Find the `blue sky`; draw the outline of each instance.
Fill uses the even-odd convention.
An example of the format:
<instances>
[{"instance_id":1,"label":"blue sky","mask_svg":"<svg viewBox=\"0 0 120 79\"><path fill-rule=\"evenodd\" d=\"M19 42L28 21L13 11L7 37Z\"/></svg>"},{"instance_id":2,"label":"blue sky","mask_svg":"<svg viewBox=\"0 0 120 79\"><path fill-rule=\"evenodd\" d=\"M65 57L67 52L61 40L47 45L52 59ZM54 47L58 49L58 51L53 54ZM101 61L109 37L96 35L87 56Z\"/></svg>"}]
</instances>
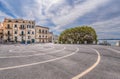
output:
<instances>
[{"instance_id":1,"label":"blue sky","mask_svg":"<svg viewBox=\"0 0 120 79\"><path fill-rule=\"evenodd\" d=\"M23 0L0 0L0 21L3 21L5 17L12 18L21 18L31 20L35 20L37 25L46 26L50 28L54 33L59 35L64 29L73 27L77 26L86 25L92 26L96 30L98 37L98 38L102 39L103 38L120 38L120 4L119 6L120 0Z\"/></svg>"}]
</instances>

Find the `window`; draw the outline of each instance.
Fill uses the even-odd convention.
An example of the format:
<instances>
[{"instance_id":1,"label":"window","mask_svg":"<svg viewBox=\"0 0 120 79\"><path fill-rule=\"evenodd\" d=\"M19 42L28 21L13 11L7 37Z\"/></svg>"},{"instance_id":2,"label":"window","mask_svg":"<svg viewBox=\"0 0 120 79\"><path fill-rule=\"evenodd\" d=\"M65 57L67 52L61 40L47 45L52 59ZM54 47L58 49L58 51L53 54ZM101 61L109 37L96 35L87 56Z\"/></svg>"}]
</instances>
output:
<instances>
[{"instance_id":1,"label":"window","mask_svg":"<svg viewBox=\"0 0 120 79\"><path fill-rule=\"evenodd\" d=\"M24 31L21 31L22 36L24 33Z\"/></svg>"},{"instance_id":2,"label":"window","mask_svg":"<svg viewBox=\"0 0 120 79\"><path fill-rule=\"evenodd\" d=\"M23 27L24 28L25 28L24 24Z\"/></svg>"},{"instance_id":3,"label":"window","mask_svg":"<svg viewBox=\"0 0 120 79\"><path fill-rule=\"evenodd\" d=\"M42 30L42 33L44 33L44 30Z\"/></svg>"},{"instance_id":4,"label":"window","mask_svg":"<svg viewBox=\"0 0 120 79\"><path fill-rule=\"evenodd\" d=\"M31 28L31 25L29 25L29 28Z\"/></svg>"},{"instance_id":5,"label":"window","mask_svg":"<svg viewBox=\"0 0 120 79\"><path fill-rule=\"evenodd\" d=\"M3 38L3 36L0 37Z\"/></svg>"},{"instance_id":6,"label":"window","mask_svg":"<svg viewBox=\"0 0 120 79\"><path fill-rule=\"evenodd\" d=\"M17 38L15 35L15 40Z\"/></svg>"},{"instance_id":7,"label":"window","mask_svg":"<svg viewBox=\"0 0 120 79\"><path fill-rule=\"evenodd\" d=\"M7 28L10 28L10 24L9 25L8 23Z\"/></svg>"},{"instance_id":8,"label":"window","mask_svg":"<svg viewBox=\"0 0 120 79\"><path fill-rule=\"evenodd\" d=\"M8 22L11 22L11 20L8 20Z\"/></svg>"},{"instance_id":9,"label":"window","mask_svg":"<svg viewBox=\"0 0 120 79\"><path fill-rule=\"evenodd\" d=\"M22 37L22 41L24 39L23 35Z\"/></svg>"},{"instance_id":10,"label":"window","mask_svg":"<svg viewBox=\"0 0 120 79\"><path fill-rule=\"evenodd\" d=\"M17 34L17 31L15 31L15 34Z\"/></svg>"},{"instance_id":11,"label":"window","mask_svg":"<svg viewBox=\"0 0 120 79\"><path fill-rule=\"evenodd\" d=\"M46 29L46 33L47 35L47 31Z\"/></svg>"},{"instance_id":12,"label":"window","mask_svg":"<svg viewBox=\"0 0 120 79\"><path fill-rule=\"evenodd\" d=\"M27 28L29 28L29 25L27 25Z\"/></svg>"},{"instance_id":13,"label":"window","mask_svg":"<svg viewBox=\"0 0 120 79\"><path fill-rule=\"evenodd\" d=\"M30 31L28 31L28 34L30 34Z\"/></svg>"},{"instance_id":14,"label":"window","mask_svg":"<svg viewBox=\"0 0 120 79\"><path fill-rule=\"evenodd\" d=\"M10 37L8 35L8 41L10 41Z\"/></svg>"},{"instance_id":15,"label":"window","mask_svg":"<svg viewBox=\"0 0 120 79\"><path fill-rule=\"evenodd\" d=\"M22 24L20 27L22 28Z\"/></svg>"},{"instance_id":16,"label":"window","mask_svg":"<svg viewBox=\"0 0 120 79\"><path fill-rule=\"evenodd\" d=\"M29 39L32 37L28 36L28 40Z\"/></svg>"},{"instance_id":17,"label":"window","mask_svg":"<svg viewBox=\"0 0 120 79\"><path fill-rule=\"evenodd\" d=\"M17 27L16 23L14 27L17 28Z\"/></svg>"},{"instance_id":18,"label":"window","mask_svg":"<svg viewBox=\"0 0 120 79\"><path fill-rule=\"evenodd\" d=\"M34 34L34 32L31 33Z\"/></svg>"},{"instance_id":19,"label":"window","mask_svg":"<svg viewBox=\"0 0 120 79\"><path fill-rule=\"evenodd\" d=\"M41 29L40 28L39 33L41 33Z\"/></svg>"},{"instance_id":20,"label":"window","mask_svg":"<svg viewBox=\"0 0 120 79\"><path fill-rule=\"evenodd\" d=\"M17 37L15 37L15 41L17 42Z\"/></svg>"},{"instance_id":21,"label":"window","mask_svg":"<svg viewBox=\"0 0 120 79\"><path fill-rule=\"evenodd\" d=\"M24 25L20 25L20 29L25 29L25 26Z\"/></svg>"},{"instance_id":22,"label":"window","mask_svg":"<svg viewBox=\"0 0 120 79\"><path fill-rule=\"evenodd\" d=\"M41 38L41 35L38 36Z\"/></svg>"},{"instance_id":23,"label":"window","mask_svg":"<svg viewBox=\"0 0 120 79\"><path fill-rule=\"evenodd\" d=\"M10 31L8 31L8 35L10 35Z\"/></svg>"},{"instance_id":24,"label":"window","mask_svg":"<svg viewBox=\"0 0 120 79\"><path fill-rule=\"evenodd\" d=\"M34 26L31 27L34 28Z\"/></svg>"}]
</instances>

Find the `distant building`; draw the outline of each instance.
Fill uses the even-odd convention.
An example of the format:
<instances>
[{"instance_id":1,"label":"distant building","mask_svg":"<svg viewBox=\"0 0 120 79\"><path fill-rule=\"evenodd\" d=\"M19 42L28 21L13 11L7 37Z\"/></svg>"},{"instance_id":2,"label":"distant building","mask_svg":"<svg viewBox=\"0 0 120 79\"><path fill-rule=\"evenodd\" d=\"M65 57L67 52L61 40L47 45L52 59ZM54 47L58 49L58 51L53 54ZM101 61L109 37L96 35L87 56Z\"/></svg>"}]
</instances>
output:
<instances>
[{"instance_id":1,"label":"distant building","mask_svg":"<svg viewBox=\"0 0 120 79\"><path fill-rule=\"evenodd\" d=\"M120 42L119 40L116 44L116 46L120 46Z\"/></svg>"},{"instance_id":2,"label":"distant building","mask_svg":"<svg viewBox=\"0 0 120 79\"><path fill-rule=\"evenodd\" d=\"M53 32L49 32L48 37L48 39L49 43L53 43Z\"/></svg>"},{"instance_id":3,"label":"distant building","mask_svg":"<svg viewBox=\"0 0 120 79\"><path fill-rule=\"evenodd\" d=\"M17 42L26 43L24 42L30 43L34 43L35 41L35 21L30 20L18 19L9 19L5 18L3 24L3 30L4 28L3 35L4 33L3 38L4 42Z\"/></svg>"},{"instance_id":4,"label":"distant building","mask_svg":"<svg viewBox=\"0 0 120 79\"><path fill-rule=\"evenodd\" d=\"M52 37L53 35L50 31L49 33L49 28L47 27L45 27L37 25L35 28L35 36L36 42L41 43L48 43L52 42Z\"/></svg>"},{"instance_id":5,"label":"distant building","mask_svg":"<svg viewBox=\"0 0 120 79\"><path fill-rule=\"evenodd\" d=\"M100 45L112 46L111 45L107 40L101 40L103 41L97 43Z\"/></svg>"},{"instance_id":6,"label":"distant building","mask_svg":"<svg viewBox=\"0 0 120 79\"><path fill-rule=\"evenodd\" d=\"M4 24L0 23L0 43L4 42L3 41L3 25Z\"/></svg>"},{"instance_id":7,"label":"distant building","mask_svg":"<svg viewBox=\"0 0 120 79\"><path fill-rule=\"evenodd\" d=\"M54 43L59 43L58 40L59 40L59 36L58 35L54 35L53 38Z\"/></svg>"}]
</instances>

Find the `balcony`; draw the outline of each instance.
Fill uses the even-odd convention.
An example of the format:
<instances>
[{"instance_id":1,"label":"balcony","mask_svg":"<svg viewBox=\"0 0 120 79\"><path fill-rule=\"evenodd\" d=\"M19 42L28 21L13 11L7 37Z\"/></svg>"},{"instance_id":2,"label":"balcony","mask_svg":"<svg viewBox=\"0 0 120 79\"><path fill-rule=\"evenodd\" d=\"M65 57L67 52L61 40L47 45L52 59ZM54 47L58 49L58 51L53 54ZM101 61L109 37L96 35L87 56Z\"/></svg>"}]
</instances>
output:
<instances>
[{"instance_id":1,"label":"balcony","mask_svg":"<svg viewBox=\"0 0 120 79\"><path fill-rule=\"evenodd\" d=\"M5 36L12 36L12 34L5 34Z\"/></svg>"},{"instance_id":2,"label":"balcony","mask_svg":"<svg viewBox=\"0 0 120 79\"><path fill-rule=\"evenodd\" d=\"M37 32L41 34L43 32Z\"/></svg>"},{"instance_id":3,"label":"balcony","mask_svg":"<svg viewBox=\"0 0 120 79\"><path fill-rule=\"evenodd\" d=\"M5 29L12 29L12 27L5 27Z\"/></svg>"},{"instance_id":4,"label":"balcony","mask_svg":"<svg viewBox=\"0 0 120 79\"><path fill-rule=\"evenodd\" d=\"M0 34L3 34L1 31Z\"/></svg>"},{"instance_id":5,"label":"balcony","mask_svg":"<svg viewBox=\"0 0 120 79\"><path fill-rule=\"evenodd\" d=\"M19 27L19 29L27 29L24 27Z\"/></svg>"},{"instance_id":6,"label":"balcony","mask_svg":"<svg viewBox=\"0 0 120 79\"><path fill-rule=\"evenodd\" d=\"M20 36L25 36L25 34L20 34Z\"/></svg>"}]
</instances>

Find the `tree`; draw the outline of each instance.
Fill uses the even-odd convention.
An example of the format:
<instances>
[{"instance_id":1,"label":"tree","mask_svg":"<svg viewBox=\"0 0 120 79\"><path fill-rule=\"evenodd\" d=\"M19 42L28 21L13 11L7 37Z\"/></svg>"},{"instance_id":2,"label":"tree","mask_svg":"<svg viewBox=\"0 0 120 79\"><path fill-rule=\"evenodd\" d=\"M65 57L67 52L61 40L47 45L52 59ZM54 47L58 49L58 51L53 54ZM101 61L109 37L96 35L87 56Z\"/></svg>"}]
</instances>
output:
<instances>
[{"instance_id":1,"label":"tree","mask_svg":"<svg viewBox=\"0 0 120 79\"><path fill-rule=\"evenodd\" d=\"M79 43L83 44L85 41L89 44L93 43L95 40L97 43L97 36L95 31L92 27L86 26L82 26L80 27L81 26L73 28L72 28L64 30L60 35L59 38L59 43L64 43L62 44L69 43L67 44L72 43L76 44Z\"/></svg>"}]
</instances>

